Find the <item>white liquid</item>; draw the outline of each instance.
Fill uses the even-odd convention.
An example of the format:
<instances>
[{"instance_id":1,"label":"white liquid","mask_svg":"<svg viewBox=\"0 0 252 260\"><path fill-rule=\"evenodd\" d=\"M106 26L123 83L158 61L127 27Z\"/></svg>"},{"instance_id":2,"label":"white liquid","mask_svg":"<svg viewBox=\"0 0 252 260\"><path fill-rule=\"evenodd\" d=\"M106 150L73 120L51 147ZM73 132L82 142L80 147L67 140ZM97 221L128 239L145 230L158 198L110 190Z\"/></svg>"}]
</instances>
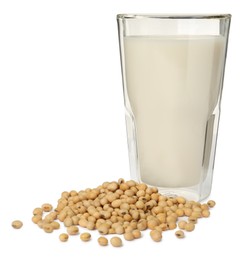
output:
<instances>
[{"instance_id":1,"label":"white liquid","mask_svg":"<svg viewBox=\"0 0 252 260\"><path fill-rule=\"evenodd\" d=\"M149 184L161 187L185 187L199 184L203 176L203 161L206 130L207 122L216 106L218 101L221 82L220 81L224 58L224 37L218 36L161 37L124 37L125 51L126 81L129 100L135 121L137 144L137 148L140 170L140 180Z\"/></svg>"}]
</instances>

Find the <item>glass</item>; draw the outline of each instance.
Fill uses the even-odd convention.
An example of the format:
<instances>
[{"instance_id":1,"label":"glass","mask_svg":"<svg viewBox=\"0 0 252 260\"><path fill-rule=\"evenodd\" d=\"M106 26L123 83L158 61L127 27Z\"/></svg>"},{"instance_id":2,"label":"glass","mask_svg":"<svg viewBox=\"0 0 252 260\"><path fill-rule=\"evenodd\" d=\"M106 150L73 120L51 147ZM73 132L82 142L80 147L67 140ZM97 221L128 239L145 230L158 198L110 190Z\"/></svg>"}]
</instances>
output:
<instances>
[{"instance_id":1,"label":"glass","mask_svg":"<svg viewBox=\"0 0 252 260\"><path fill-rule=\"evenodd\" d=\"M213 15L154 15L118 14L117 17L119 37L127 132L131 178L149 185L158 187L160 192L168 196L183 196L188 199L201 200L209 196L211 191L215 153L220 112L221 97L231 15L227 14Z\"/></svg>"}]
</instances>

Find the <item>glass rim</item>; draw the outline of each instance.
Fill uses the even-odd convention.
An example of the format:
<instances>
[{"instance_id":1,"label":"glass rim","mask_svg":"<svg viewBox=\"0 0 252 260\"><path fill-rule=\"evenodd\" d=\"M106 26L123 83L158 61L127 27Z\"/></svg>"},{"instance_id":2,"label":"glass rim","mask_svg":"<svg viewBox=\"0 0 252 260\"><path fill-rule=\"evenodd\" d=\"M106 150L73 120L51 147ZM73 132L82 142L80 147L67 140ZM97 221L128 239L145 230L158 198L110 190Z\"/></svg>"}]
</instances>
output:
<instances>
[{"instance_id":1,"label":"glass rim","mask_svg":"<svg viewBox=\"0 0 252 260\"><path fill-rule=\"evenodd\" d=\"M228 14L163 14L159 13L161 14L117 14L117 19L142 19L146 18L153 19L182 19L189 19L231 19L231 16L233 15L226 13Z\"/></svg>"}]
</instances>

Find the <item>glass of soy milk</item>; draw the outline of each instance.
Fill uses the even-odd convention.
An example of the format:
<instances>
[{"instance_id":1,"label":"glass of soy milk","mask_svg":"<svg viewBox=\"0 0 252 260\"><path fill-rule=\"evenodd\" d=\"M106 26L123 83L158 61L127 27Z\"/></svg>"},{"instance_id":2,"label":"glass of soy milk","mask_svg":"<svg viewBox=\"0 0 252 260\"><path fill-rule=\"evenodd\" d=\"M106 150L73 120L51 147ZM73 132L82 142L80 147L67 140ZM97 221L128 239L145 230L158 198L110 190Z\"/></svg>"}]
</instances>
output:
<instances>
[{"instance_id":1,"label":"glass of soy milk","mask_svg":"<svg viewBox=\"0 0 252 260\"><path fill-rule=\"evenodd\" d=\"M227 14L201 15L166 15L118 14L117 19L118 25L126 120L127 134L131 176L134 180L158 187L160 192L168 196L183 196L188 199L201 200L209 196L211 189L219 119L220 115L220 107L229 30L231 15Z\"/></svg>"}]
</instances>

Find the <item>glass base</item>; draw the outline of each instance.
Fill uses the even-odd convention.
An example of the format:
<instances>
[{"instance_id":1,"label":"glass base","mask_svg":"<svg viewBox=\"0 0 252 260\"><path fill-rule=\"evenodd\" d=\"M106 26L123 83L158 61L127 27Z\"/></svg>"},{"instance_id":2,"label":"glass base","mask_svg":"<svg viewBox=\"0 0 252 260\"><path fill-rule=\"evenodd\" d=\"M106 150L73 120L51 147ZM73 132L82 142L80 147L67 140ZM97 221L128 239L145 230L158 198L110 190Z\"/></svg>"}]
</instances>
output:
<instances>
[{"instance_id":1,"label":"glass base","mask_svg":"<svg viewBox=\"0 0 252 260\"><path fill-rule=\"evenodd\" d=\"M157 187L160 194L161 194L168 197L177 197L181 196L187 199L187 200L200 201L205 200L210 194L211 190L209 189L208 188L208 192L203 194L200 192L199 191L199 186L194 186L192 187L187 187L175 188L161 187ZM153 186L147 183L145 183L149 186Z\"/></svg>"},{"instance_id":2,"label":"glass base","mask_svg":"<svg viewBox=\"0 0 252 260\"><path fill-rule=\"evenodd\" d=\"M180 196L184 197L188 200L199 201L200 199L199 194L196 192L191 191L182 189L162 188L160 188L158 187L159 192L163 195L169 197L176 197Z\"/></svg>"}]
</instances>

